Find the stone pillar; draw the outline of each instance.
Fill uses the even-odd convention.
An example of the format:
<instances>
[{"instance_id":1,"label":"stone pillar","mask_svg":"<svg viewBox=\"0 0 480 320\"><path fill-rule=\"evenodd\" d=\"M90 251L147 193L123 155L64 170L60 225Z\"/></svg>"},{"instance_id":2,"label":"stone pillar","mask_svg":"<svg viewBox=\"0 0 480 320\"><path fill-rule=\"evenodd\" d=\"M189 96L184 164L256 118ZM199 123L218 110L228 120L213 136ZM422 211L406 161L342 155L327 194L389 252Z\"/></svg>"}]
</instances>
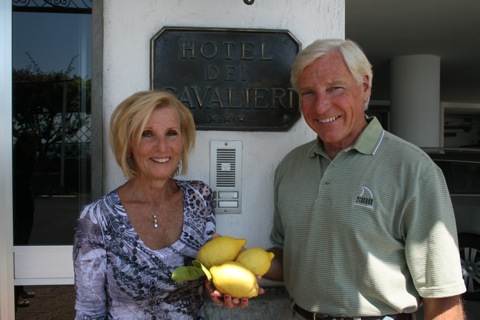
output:
<instances>
[{"instance_id":1,"label":"stone pillar","mask_svg":"<svg viewBox=\"0 0 480 320\"><path fill-rule=\"evenodd\" d=\"M440 147L442 130L440 96L440 58L432 55L408 55L394 58L391 62L391 78L390 89L391 87L390 124L391 132L408 141L420 147Z\"/></svg>"}]
</instances>

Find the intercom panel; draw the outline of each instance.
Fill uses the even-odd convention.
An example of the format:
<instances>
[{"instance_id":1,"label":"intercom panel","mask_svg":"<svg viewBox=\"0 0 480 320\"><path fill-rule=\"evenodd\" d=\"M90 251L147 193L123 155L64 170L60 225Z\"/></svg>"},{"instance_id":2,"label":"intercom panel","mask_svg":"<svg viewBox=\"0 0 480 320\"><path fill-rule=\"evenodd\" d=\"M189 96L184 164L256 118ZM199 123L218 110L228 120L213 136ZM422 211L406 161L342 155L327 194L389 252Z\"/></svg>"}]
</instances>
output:
<instances>
[{"instance_id":1,"label":"intercom panel","mask_svg":"<svg viewBox=\"0 0 480 320\"><path fill-rule=\"evenodd\" d=\"M214 194L215 213L220 214L224 214L233 213L231 214L241 213L241 200L242 194L241 190L242 166L242 141L210 141L210 185L213 190Z\"/></svg>"}]
</instances>

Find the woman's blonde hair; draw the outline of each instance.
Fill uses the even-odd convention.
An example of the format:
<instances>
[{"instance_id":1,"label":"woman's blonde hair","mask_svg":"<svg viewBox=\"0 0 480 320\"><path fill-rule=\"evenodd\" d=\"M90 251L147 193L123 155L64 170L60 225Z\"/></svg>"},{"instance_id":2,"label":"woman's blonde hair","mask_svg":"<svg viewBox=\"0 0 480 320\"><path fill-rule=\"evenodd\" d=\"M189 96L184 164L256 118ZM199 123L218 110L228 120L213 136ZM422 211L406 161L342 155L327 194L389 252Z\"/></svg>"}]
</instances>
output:
<instances>
[{"instance_id":1,"label":"woman's blonde hair","mask_svg":"<svg viewBox=\"0 0 480 320\"><path fill-rule=\"evenodd\" d=\"M125 175L129 179L137 175L135 164L131 155L133 143L139 143L144 129L153 111L158 108L163 108L170 107L175 109L178 113L180 120L180 128L183 139L183 147L181 157L181 169L179 173L186 174L188 167L188 156L195 144L196 133L194 120L190 110L186 107L172 94L166 91L140 91L127 98L118 105L111 116L110 125L110 144L117 162Z\"/></svg>"}]
</instances>

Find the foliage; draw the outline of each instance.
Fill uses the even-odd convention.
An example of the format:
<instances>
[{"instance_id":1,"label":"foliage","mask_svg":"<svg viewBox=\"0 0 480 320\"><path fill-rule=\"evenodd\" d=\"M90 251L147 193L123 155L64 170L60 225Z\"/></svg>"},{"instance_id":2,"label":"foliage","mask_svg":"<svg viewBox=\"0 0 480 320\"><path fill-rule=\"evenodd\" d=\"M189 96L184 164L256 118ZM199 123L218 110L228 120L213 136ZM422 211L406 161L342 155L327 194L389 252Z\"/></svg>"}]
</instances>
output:
<instances>
[{"instance_id":1,"label":"foliage","mask_svg":"<svg viewBox=\"0 0 480 320\"><path fill-rule=\"evenodd\" d=\"M24 131L35 132L41 139L38 152L38 158L54 158L59 157L59 147L63 142L74 139L80 129L88 122L91 112L91 80L71 75L74 69L73 64L76 58L72 58L66 70L44 73L33 58L27 53L31 61L30 65L23 69L13 69L13 135L16 139Z\"/></svg>"}]
</instances>

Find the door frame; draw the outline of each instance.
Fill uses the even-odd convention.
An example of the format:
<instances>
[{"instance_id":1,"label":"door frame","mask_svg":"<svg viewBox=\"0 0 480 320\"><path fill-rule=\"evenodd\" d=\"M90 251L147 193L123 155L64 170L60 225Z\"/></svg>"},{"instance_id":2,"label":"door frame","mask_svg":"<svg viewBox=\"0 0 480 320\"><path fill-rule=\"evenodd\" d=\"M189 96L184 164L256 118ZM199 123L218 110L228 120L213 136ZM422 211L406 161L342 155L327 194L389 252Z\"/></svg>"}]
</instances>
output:
<instances>
[{"instance_id":1,"label":"door frame","mask_svg":"<svg viewBox=\"0 0 480 320\"><path fill-rule=\"evenodd\" d=\"M0 1L0 37L2 50L0 50L0 148L0 178L0 186L2 186L0 194L0 237L0 319L6 320L15 318L14 297L13 232L12 171L7 169L12 167L12 133L11 128L12 122L12 5L11 1Z\"/></svg>"},{"instance_id":2,"label":"door frame","mask_svg":"<svg viewBox=\"0 0 480 320\"><path fill-rule=\"evenodd\" d=\"M13 202L12 165L12 94L12 46L12 2L1 0L0 5L0 66L0 149L0 212L0 320L10 320L15 318L14 285L66 285L73 284L74 280L72 256L72 246L13 246ZM92 86L92 116L95 120L94 130L97 136L102 137L103 109L102 91L103 87L103 0L92 0L92 52ZM98 155L97 160L92 166L92 185L96 187L92 191L93 198L99 197L103 191L103 139L94 139L91 151ZM32 273L32 264L44 266Z\"/></svg>"}]
</instances>

